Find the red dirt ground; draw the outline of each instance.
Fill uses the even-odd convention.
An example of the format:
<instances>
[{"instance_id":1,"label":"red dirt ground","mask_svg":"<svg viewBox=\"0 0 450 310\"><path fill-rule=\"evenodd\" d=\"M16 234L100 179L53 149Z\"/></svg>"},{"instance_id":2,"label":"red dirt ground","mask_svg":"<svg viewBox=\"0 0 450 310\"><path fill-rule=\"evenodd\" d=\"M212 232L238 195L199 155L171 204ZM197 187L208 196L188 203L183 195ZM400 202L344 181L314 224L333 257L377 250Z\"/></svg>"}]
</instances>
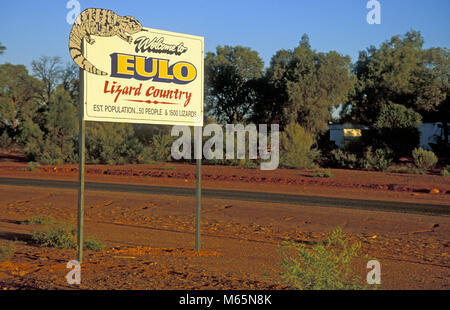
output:
<instances>
[{"instance_id":1,"label":"red dirt ground","mask_svg":"<svg viewBox=\"0 0 450 310\"><path fill-rule=\"evenodd\" d=\"M202 251L198 253L192 250L194 246L195 199L190 197L174 197L161 195L101 192L87 192L85 202L86 220L86 234L97 236L107 243L108 249L99 252L87 251L82 268L82 285L73 287L67 284L65 280L67 262L76 257L76 251L37 247L30 242L32 232L42 227L23 225L21 221L37 214L54 216L59 221L74 222L77 212L77 192L73 190L0 186L0 245L7 240L16 240L14 254L8 261L0 263L0 289L283 289L288 288L280 283L279 244L285 240L312 244L336 226L342 226L351 239L362 243L361 253L376 257L382 265L382 289L450 289L450 268L449 253L450 217L434 216L268 203L203 199L202 214ZM342 197L430 203L449 205L450 179L435 175L413 175L359 171L332 170L333 178L312 178L312 171L286 170L264 171L243 169L236 167L204 166L202 175L204 188L221 188ZM93 181L191 187L195 186L195 166L187 164L161 164L116 166L88 165L86 180ZM38 171L27 171L27 163L8 161L0 162L0 176L77 180L77 166L40 167ZM363 258L358 258L353 269L363 281L368 271Z\"/></svg>"}]
</instances>

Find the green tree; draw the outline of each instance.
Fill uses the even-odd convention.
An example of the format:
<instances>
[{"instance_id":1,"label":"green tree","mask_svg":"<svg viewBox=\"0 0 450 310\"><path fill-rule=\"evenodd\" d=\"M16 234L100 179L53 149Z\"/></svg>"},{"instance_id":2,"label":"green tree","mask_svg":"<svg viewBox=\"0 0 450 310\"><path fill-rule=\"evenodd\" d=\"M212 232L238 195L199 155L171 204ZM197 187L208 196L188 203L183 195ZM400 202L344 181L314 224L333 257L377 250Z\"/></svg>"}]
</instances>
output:
<instances>
[{"instance_id":1,"label":"green tree","mask_svg":"<svg viewBox=\"0 0 450 310\"><path fill-rule=\"evenodd\" d=\"M44 56L39 59L32 62L33 75L41 82L34 88L37 95L38 108L33 115L33 121L43 133L43 141L40 142L40 148L32 151L27 151L28 156L34 158L38 161L45 164L55 164L65 162L74 162L78 156L76 151L78 119L77 115L78 107L78 72L73 65L69 64L64 67L59 57L50 57ZM30 124L27 124L29 131L31 130ZM26 137L22 137L23 141L26 141Z\"/></svg>"},{"instance_id":2,"label":"green tree","mask_svg":"<svg viewBox=\"0 0 450 310\"><path fill-rule=\"evenodd\" d=\"M22 146L24 152L30 160L35 161L40 161L41 157L45 150L44 134L37 124L31 119L27 117L20 125L20 135L17 139Z\"/></svg>"},{"instance_id":3,"label":"green tree","mask_svg":"<svg viewBox=\"0 0 450 310\"><path fill-rule=\"evenodd\" d=\"M443 124L444 138L441 142L441 146L437 145L437 152L444 154L449 154L449 131L448 124L450 121L450 87L449 80L450 70L449 49L443 48L431 48L425 51L425 55L426 65L422 67L422 71L418 76L417 91L420 95L418 99L418 104L421 109L420 111L425 121L434 122L440 122Z\"/></svg>"},{"instance_id":4,"label":"green tree","mask_svg":"<svg viewBox=\"0 0 450 310\"><path fill-rule=\"evenodd\" d=\"M303 127L314 135L320 134L328 129L328 122L331 118L331 110L345 101L349 92L353 88L354 78L351 73L351 62L349 56L343 56L334 51L323 53L317 52L311 48L308 36L304 34L299 45L292 51L281 50L272 58L271 66L267 72L270 83L279 93L277 100L285 124L293 122L297 122Z\"/></svg>"},{"instance_id":5,"label":"green tree","mask_svg":"<svg viewBox=\"0 0 450 310\"><path fill-rule=\"evenodd\" d=\"M74 157L71 155L75 152L74 145L74 138L76 137L78 129L78 112L73 103L73 99L68 91L64 89L63 85L61 85L52 93L49 104L48 110L46 113L46 129L48 133L46 139L52 144L58 147L64 159L68 159Z\"/></svg>"},{"instance_id":6,"label":"green tree","mask_svg":"<svg viewBox=\"0 0 450 310\"><path fill-rule=\"evenodd\" d=\"M0 55L2 55L6 49L6 47L1 44L1 41L0 44Z\"/></svg>"},{"instance_id":7,"label":"green tree","mask_svg":"<svg viewBox=\"0 0 450 310\"><path fill-rule=\"evenodd\" d=\"M78 66L74 63L73 62L69 62L62 68L61 77L61 84L64 88L66 90L70 93L70 95L74 102L75 106L78 106L79 94L79 74L80 70Z\"/></svg>"},{"instance_id":8,"label":"green tree","mask_svg":"<svg viewBox=\"0 0 450 310\"><path fill-rule=\"evenodd\" d=\"M391 103L387 104L383 104L374 123L368 130L364 132L362 139L362 144L360 145L363 149L369 147L373 147L377 149L383 149L388 152L393 151L394 157L398 158L402 156L409 156L411 152L420 142L420 133L417 127L421 124L422 116L411 108L408 108L403 105Z\"/></svg>"},{"instance_id":9,"label":"green tree","mask_svg":"<svg viewBox=\"0 0 450 310\"><path fill-rule=\"evenodd\" d=\"M254 90L252 86L254 80L262 77L263 62L256 52L247 47L238 46L234 47L228 46L218 46L215 53L209 52L206 54L205 61L206 102L207 108L214 117L220 122L232 123L245 121L249 118L256 98Z\"/></svg>"},{"instance_id":10,"label":"green tree","mask_svg":"<svg viewBox=\"0 0 450 310\"><path fill-rule=\"evenodd\" d=\"M256 96L255 104L252 113L252 121L255 123L269 123L267 124L278 123L283 127L285 124L285 120L283 111L283 107L287 105L289 101L289 97L287 91L287 80L289 79L284 68L288 67L292 59L292 52L283 49L276 52L276 54L272 57L270 65L265 72L264 76L254 81L253 86Z\"/></svg>"},{"instance_id":11,"label":"green tree","mask_svg":"<svg viewBox=\"0 0 450 310\"><path fill-rule=\"evenodd\" d=\"M37 80L29 75L27 69L22 65L15 65L8 63L0 65L0 125L4 129L13 140L19 137L21 125L25 120L33 118L37 109L39 107L37 99L38 95L37 90L40 86L40 81Z\"/></svg>"},{"instance_id":12,"label":"green tree","mask_svg":"<svg viewBox=\"0 0 450 310\"><path fill-rule=\"evenodd\" d=\"M448 61L448 50L436 49L423 50L424 40L420 32L412 30L403 36L398 35L381 44L380 49L372 46L365 51L360 52L359 58L354 68L358 81L354 95L345 113L350 112L353 118L364 124L371 125L375 122L383 105L394 103L403 105L418 112L435 110L445 101L448 89L448 76L449 72Z\"/></svg>"},{"instance_id":13,"label":"green tree","mask_svg":"<svg viewBox=\"0 0 450 310\"><path fill-rule=\"evenodd\" d=\"M64 72L64 67L63 69L61 58L57 56L53 57L43 56L37 60L33 61L31 65L32 67L33 75L37 78L42 81L43 88L39 91L39 93L43 103L48 104L50 100L52 94L55 90L57 86L61 84Z\"/></svg>"},{"instance_id":14,"label":"green tree","mask_svg":"<svg viewBox=\"0 0 450 310\"><path fill-rule=\"evenodd\" d=\"M343 111L349 118L372 127L379 127L380 118L385 119L387 115L380 115L387 112L386 107L390 107L391 119L393 122L392 113L397 114L396 121L400 121L399 117L407 117L402 121L407 121L408 116L415 118L413 111L420 113L425 121L443 121L448 142L448 129L445 124L450 120L448 97L449 89L448 79L450 71L449 67L448 50L439 48L423 49L424 40L420 32L412 30L403 36L398 35L385 42L378 48L372 46L365 51L360 52L359 58L354 68L358 80L353 96ZM406 129L400 129L397 142L392 140L396 136L386 132L386 137L390 138L392 146L405 141L400 132ZM418 122L411 120L410 124L402 128L417 126ZM411 145L401 153L410 153ZM396 105L401 105L405 107L402 111ZM395 123L391 123L394 128L398 127ZM388 127L383 126L385 132Z\"/></svg>"},{"instance_id":15,"label":"green tree","mask_svg":"<svg viewBox=\"0 0 450 310\"><path fill-rule=\"evenodd\" d=\"M417 127L421 124L422 116L411 108L407 108L403 105L390 103L391 104L384 104L382 105L379 113L374 125L375 128L380 129L403 128Z\"/></svg>"}]
</instances>

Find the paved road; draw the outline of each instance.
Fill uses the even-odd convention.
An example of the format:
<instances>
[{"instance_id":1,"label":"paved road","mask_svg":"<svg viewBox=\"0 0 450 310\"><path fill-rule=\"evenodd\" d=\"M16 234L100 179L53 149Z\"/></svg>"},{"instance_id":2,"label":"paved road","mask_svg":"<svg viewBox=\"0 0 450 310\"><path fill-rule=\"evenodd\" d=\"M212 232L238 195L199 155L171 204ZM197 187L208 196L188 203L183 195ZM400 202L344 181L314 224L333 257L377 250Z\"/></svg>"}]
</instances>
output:
<instances>
[{"instance_id":1,"label":"paved road","mask_svg":"<svg viewBox=\"0 0 450 310\"><path fill-rule=\"evenodd\" d=\"M386 201L354 199L330 197L286 194L230 190L202 189L202 197L207 198L213 198L230 200L253 201L324 207L331 207L366 210L421 214L441 216L450 216L450 205L439 205ZM194 188L188 188L125 184L85 182L86 190L95 191L129 192L140 193L182 196L188 196L195 197ZM70 181L15 178L0 178L0 185L7 185L33 187L78 189L78 182Z\"/></svg>"}]
</instances>

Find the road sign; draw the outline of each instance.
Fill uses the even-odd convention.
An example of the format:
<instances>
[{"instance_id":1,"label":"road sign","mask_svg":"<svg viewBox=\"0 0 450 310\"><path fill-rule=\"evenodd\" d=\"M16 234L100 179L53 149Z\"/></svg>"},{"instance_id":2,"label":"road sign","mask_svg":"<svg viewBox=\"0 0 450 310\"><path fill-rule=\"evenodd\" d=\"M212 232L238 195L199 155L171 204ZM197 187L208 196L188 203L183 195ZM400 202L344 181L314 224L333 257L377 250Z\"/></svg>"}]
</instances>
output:
<instances>
[{"instance_id":1,"label":"road sign","mask_svg":"<svg viewBox=\"0 0 450 310\"><path fill-rule=\"evenodd\" d=\"M85 120L98 121L178 125L203 126L203 77L204 41L201 37L146 28L142 31L134 34L128 42L119 37L96 37L94 44L84 44L84 57L105 75L95 74L84 71L85 89L85 103L84 116Z\"/></svg>"},{"instance_id":2,"label":"road sign","mask_svg":"<svg viewBox=\"0 0 450 310\"><path fill-rule=\"evenodd\" d=\"M71 57L80 68L80 87L79 166L78 223L78 261L82 263L83 253L84 197L85 143L85 121L99 121L172 125L203 126L204 42L203 37L145 28L135 18L128 16L120 16L111 10L94 8L89 8L80 13L73 25L69 39L69 49ZM196 215L197 213L195 249L200 250L201 174L201 159L197 159Z\"/></svg>"}]
</instances>

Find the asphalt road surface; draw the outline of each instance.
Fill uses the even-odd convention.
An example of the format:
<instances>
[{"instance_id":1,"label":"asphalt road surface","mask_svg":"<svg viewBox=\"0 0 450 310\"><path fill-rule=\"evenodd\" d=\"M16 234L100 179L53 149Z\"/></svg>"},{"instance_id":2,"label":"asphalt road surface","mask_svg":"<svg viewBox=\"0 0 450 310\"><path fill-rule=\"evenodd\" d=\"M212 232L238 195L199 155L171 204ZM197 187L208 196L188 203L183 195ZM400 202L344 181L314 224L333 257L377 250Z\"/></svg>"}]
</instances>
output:
<instances>
[{"instance_id":1,"label":"asphalt road surface","mask_svg":"<svg viewBox=\"0 0 450 310\"><path fill-rule=\"evenodd\" d=\"M450 205L445 205L423 204L391 201L369 200L316 196L273 193L230 190L206 189L202 189L202 197L230 200L253 201L290 204L302 206L302 205L322 207L331 207L366 210L421 214L441 216L450 216ZM183 196L188 196L195 197L195 189L191 188L126 184L90 182L86 182L85 187L86 191L97 191L130 192L144 194L153 194ZM78 189L78 182L58 180L50 180L19 178L0 178L0 185L53 188L74 189Z\"/></svg>"}]
</instances>

